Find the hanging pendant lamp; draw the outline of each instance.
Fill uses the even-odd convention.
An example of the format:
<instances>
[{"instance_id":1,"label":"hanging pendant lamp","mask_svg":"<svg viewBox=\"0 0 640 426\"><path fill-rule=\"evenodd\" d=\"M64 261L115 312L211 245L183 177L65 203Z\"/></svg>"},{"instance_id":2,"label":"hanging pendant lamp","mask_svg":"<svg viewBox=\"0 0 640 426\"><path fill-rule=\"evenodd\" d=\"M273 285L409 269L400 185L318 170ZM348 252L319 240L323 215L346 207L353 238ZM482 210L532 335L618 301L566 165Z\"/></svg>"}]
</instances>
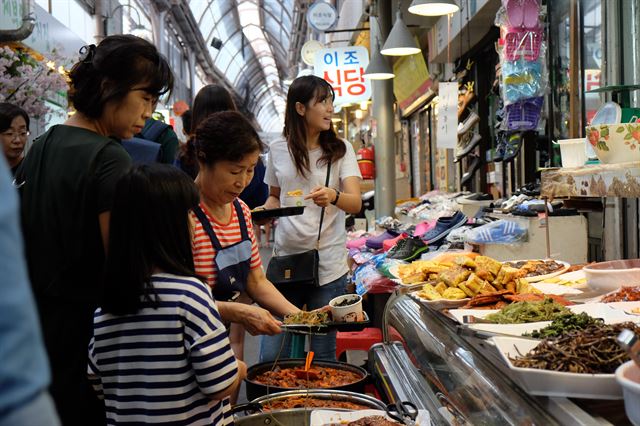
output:
<instances>
[{"instance_id":1,"label":"hanging pendant lamp","mask_svg":"<svg viewBox=\"0 0 640 426\"><path fill-rule=\"evenodd\" d=\"M392 29L380 53L383 55L394 56L406 56L415 54L421 51L414 38L404 22L400 11L398 10L396 14L396 20Z\"/></svg>"},{"instance_id":2,"label":"hanging pendant lamp","mask_svg":"<svg viewBox=\"0 0 640 426\"><path fill-rule=\"evenodd\" d=\"M362 77L374 80L382 80L394 78L395 76L392 69L387 60L379 51L380 48L378 40L374 49L372 45L372 50L371 59Z\"/></svg>"},{"instance_id":3,"label":"hanging pendant lamp","mask_svg":"<svg viewBox=\"0 0 640 426\"><path fill-rule=\"evenodd\" d=\"M413 0L408 9L410 13L422 16L439 16L451 14L459 11L460 9L454 0Z\"/></svg>"}]
</instances>

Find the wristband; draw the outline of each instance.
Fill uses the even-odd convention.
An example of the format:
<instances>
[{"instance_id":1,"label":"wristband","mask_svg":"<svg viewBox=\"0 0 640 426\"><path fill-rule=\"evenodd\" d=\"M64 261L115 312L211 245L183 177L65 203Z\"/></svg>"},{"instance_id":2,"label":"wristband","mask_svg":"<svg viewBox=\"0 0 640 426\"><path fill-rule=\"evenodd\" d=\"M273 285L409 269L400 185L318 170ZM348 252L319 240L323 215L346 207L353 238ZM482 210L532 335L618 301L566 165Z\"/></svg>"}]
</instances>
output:
<instances>
[{"instance_id":1,"label":"wristband","mask_svg":"<svg viewBox=\"0 0 640 426\"><path fill-rule=\"evenodd\" d=\"M336 196L334 200L330 203L333 205L336 205L339 199L341 192L337 189L334 188L335 193L336 191Z\"/></svg>"}]
</instances>

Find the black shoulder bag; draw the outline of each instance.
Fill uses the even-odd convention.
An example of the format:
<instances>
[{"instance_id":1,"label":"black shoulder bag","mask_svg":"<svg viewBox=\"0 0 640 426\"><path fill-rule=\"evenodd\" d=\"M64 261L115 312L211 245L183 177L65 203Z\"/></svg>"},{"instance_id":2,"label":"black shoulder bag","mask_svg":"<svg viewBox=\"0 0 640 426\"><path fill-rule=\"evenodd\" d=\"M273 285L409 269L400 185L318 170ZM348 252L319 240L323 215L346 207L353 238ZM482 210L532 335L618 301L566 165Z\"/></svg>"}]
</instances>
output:
<instances>
[{"instance_id":1,"label":"black shoulder bag","mask_svg":"<svg viewBox=\"0 0 640 426\"><path fill-rule=\"evenodd\" d=\"M318 235L315 248L304 252L290 255L281 256L277 256L275 252L268 265L266 276L277 288L291 288L305 286L320 287L318 274L319 258L319 245L325 210L325 207L322 207L320 217ZM328 188L330 177L331 163L329 162L327 168L327 173L325 185Z\"/></svg>"}]
</instances>

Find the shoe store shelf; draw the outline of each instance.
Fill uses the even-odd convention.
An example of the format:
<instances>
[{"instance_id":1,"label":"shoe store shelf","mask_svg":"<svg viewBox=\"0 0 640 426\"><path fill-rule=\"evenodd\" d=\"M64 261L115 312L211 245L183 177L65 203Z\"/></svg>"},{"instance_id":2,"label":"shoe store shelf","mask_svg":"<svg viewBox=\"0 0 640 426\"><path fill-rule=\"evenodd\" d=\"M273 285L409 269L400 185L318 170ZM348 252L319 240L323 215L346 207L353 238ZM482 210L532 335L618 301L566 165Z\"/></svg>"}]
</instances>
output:
<instances>
[{"instance_id":1,"label":"shoe store shelf","mask_svg":"<svg viewBox=\"0 0 640 426\"><path fill-rule=\"evenodd\" d=\"M541 174L542 178L541 195L552 198L575 197L640 197L640 162L631 162L627 163L590 165L576 168L562 168L544 169Z\"/></svg>"},{"instance_id":2,"label":"shoe store shelf","mask_svg":"<svg viewBox=\"0 0 640 426\"><path fill-rule=\"evenodd\" d=\"M588 258L588 243L587 220L582 214L574 216L555 216L549 217L549 233L551 258L568 262L572 264L586 263ZM547 253L545 221L537 217L526 217L497 213L490 213L493 217L517 222L528 229L528 241L517 244L477 244L480 253L500 261L527 259L543 259L548 257Z\"/></svg>"}]
</instances>

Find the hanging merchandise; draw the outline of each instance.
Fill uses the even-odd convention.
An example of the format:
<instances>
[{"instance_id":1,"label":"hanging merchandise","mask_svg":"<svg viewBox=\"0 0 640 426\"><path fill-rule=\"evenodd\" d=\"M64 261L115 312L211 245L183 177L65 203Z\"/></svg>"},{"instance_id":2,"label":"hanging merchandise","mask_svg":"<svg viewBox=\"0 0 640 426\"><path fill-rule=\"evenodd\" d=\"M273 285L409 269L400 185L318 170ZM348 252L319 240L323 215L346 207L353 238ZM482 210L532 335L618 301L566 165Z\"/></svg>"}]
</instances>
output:
<instances>
[{"instance_id":1,"label":"hanging merchandise","mask_svg":"<svg viewBox=\"0 0 640 426\"><path fill-rule=\"evenodd\" d=\"M505 108L503 129L509 131L535 130L538 126L543 106L544 96L548 87L548 79L546 69L544 33L542 29L543 24L540 18L540 0L502 0L503 7L497 12L496 23L501 29L500 55L502 79L500 87Z\"/></svg>"}]
</instances>

